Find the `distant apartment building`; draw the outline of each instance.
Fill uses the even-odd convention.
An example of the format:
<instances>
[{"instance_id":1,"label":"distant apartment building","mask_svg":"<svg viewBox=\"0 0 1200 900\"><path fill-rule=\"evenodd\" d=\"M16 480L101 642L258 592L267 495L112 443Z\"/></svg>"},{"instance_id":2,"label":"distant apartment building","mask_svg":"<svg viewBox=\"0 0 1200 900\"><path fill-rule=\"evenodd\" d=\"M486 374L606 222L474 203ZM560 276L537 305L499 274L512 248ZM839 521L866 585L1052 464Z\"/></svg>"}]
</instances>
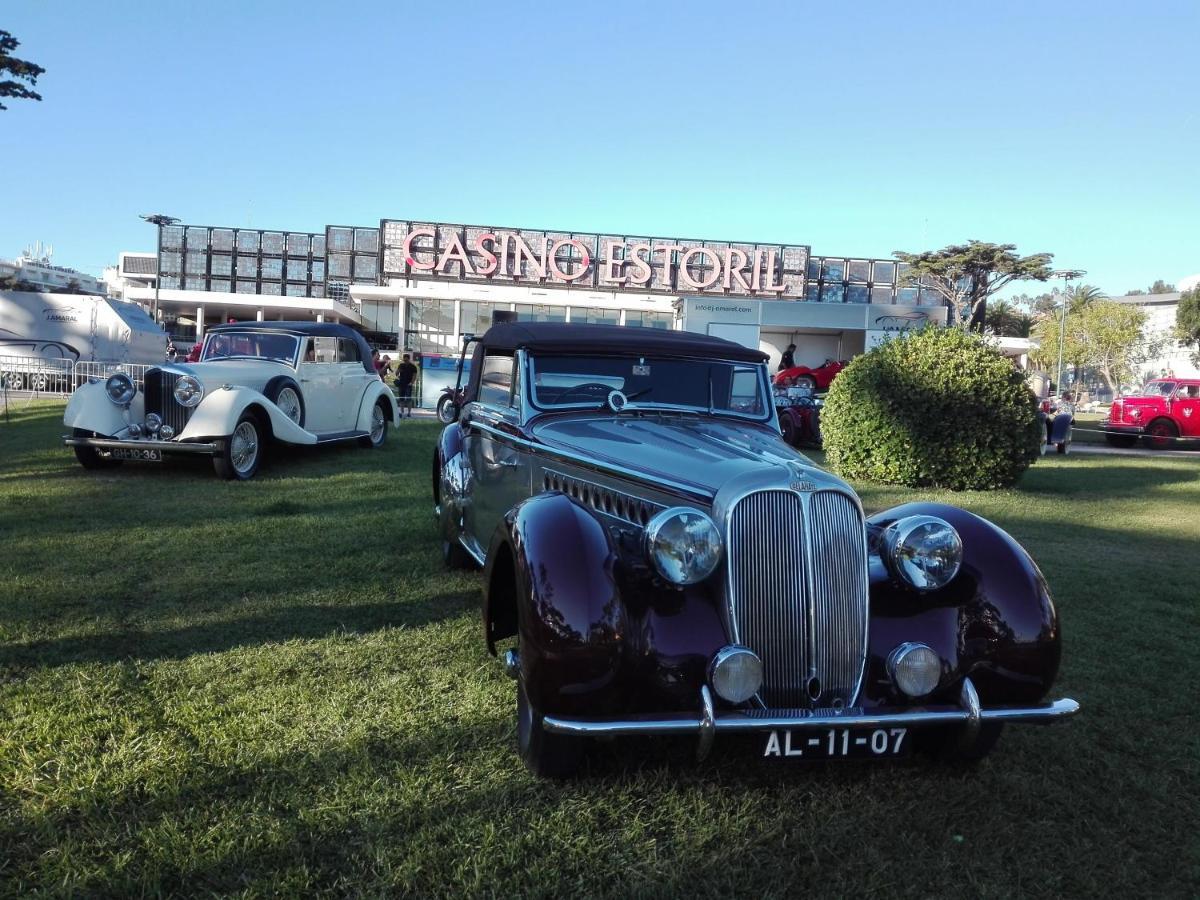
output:
<instances>
[{"instance_id":1,"label":"distant apartment building","mask_svg":"<svg viewBox=\"0 0 1200 900\"><path fill-rule=\"evenodd\" d=\"M39 242L25 249L15 260L0 260L0 277L31 285L35 290L49 292L77 291L92 294L105 295L107 291L103 280L71 268L53 265L52 261L53 249L44 246Z\"/></svg>"},{"instance_id":2,"label":"distant apartment building","mask_svg":"<svg viewBox=\"0 0 1200 900\"><path fill-rule=\"evenodd\" d=\"M1192 378L1200 376L1200 369L1192 360L1190 350L1179 345L1172 335L1176 320L1176 315L1181 293L1127 295L1113 298L1115 302L1135 306L1144 312L1147 317L1144 333L1145 340L1159 345L1163 348L1159 354L1142 365L1140 373L1145 381L1166 374Z\"/></svg>"}]
</instances>

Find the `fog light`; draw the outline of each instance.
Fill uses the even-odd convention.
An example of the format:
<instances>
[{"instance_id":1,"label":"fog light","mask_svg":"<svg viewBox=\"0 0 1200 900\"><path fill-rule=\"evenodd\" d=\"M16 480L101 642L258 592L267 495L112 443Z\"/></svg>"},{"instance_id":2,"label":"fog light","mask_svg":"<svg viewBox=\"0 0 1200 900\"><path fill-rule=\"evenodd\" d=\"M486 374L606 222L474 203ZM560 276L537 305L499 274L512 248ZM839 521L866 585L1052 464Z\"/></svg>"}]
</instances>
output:
<instances>
[{"instance_id":1,"label":"fog light","mask_svg":"<svg viewBox=\"0 0 1200 900\"><path fill-rule=\"evenodd\" d=\"M940 680L942 669L941 660L937 653L925 644L911 642L902 644L891 653L888 660L888 669L893 682L901 692L910 697L916 698L928 695L936 688Z\"/></svg>"},{"instance_id":2,"label":"fog light","mask_svg":"<svg viewBox=\"0 0 1200 900\"><path fill-rule=\"evenodd\" d=\"M149 433L156 433L162 425L163 421L160 415L156 413L151 413L146 416L145 425L146 431Z\"/></svg>"},{"instance_id":3,"label":"fog light","mask_svg":"<svg viewBox=\"0 0 1200 900\"><path fill-rule=\"evenodd\" d=\"M723 647L714 656L709 667L709 681L714 691L723 699L731 703L740 704L752 698L760 689L762 682L762 662L754 652L745 647L734 645Z\"/></svg>"},{"instance_id":4,"label":"fog light","mask_svg":"<svg viewBox=\"0 0 1200 900\"><path fill-rule=\"evenodd\" d=\"M163 424L159 430L159 435L162 440L171 440L175 435L175 430L169 425Z\"/></svg>"},{"instance_id":5,"label":"fog light","mask_svg":"<svg viewBox=\"0 0 1200 900\"><path fill-rule=\"evenodd\" d=\"M128 427L128 433L130 437L136 438L140 436L142 432L141 426L136 423L131 423Z\"/></svg>"}]
</instances>

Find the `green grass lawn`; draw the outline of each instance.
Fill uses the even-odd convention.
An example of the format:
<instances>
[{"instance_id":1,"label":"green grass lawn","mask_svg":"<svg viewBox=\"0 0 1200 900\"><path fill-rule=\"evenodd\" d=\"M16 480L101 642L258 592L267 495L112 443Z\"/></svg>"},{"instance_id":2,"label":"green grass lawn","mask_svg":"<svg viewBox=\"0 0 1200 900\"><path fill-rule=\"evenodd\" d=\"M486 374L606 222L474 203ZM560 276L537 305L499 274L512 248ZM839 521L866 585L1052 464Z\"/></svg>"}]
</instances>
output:
<instances>
[{"instance_id":1,"label":"green grass lawn","mask_svg":"<svg viewBox=\"0 0 1200 900\"><path fill-rule=\"evenodd\" d=\"M484 650L479 617L480 576L443 572L435 543L427 472L437 425L407 420L382 451L341 448L288 452L245 485L218 481L203 459L88 474L59 443L61 403L13 409L10 424L0 419L0 894L9 896L187 894L286 895L645 894L812 896L1194 896L1200 893L1200 460L1081 456L1046 457L1012 491L955 495L864 487L868 510L923 496L957 502L1005 526L1033 552L1055 591L1066 639L1057 693L1081 700L1083 713L1063 727L1009 729L991 758L967 771L929 763L770 765L721 742L702 766L690 762L691 742L622 742L595 756L588 778L563 785L528 776L514 752L514 687Z\"/></svg>"}]
</instances>

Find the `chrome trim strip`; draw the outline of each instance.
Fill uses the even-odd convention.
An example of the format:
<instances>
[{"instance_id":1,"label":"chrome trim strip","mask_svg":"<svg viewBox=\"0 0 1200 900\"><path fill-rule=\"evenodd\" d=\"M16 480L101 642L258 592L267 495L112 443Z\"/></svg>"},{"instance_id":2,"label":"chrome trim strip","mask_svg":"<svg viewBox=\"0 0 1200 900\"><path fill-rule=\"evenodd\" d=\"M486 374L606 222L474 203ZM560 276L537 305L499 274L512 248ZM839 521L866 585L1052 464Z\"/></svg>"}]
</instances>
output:
<instances>
[{"instance_id":1,"label":"chrome trim strip","mask_svg":"<svg viewBox=\"0 0 1200 900\"><path fill-rule=\"evenodd\" d=\"M556 448L551 448L543 444L523 439L472 419L466 423L468 428L475 429L484 433L493 438L533 453L552 458L557 458L605 473L632 479L644 483L658 484L670 490L700 499L710 503L714 495L697 486L666 479L650 479L642 472Z\"/></svg>"},{"instance_id":2,"label":"chrome trim strip","mask_svg":"<svg viewBox=\"0 0 1200 900\"><path fill-rule=\"evenodd\" d=\"M841 727L874 727L919 726L968 723L973 715L969 710L950 706L910 709L886 708L870 711L853 708L804 715L805 710L785 711L766 710L762 713L728 712L715 715L712 728L717 732L742 733L786 729L805 731ZM544 716L543 723L546 730L556 733L583 736L701 733L707 728L702 717L686 713L650 719L575 720ZM1064 698L1049 703L1023 707L1000 707L979 710L980 720L1045 725L1061 721L1079 712L1080 706L1074 699Z\"/></svg>"},{"instance_id":3,"label":"chrome trim strip","mask_svg":"<svg viewBox=\"0 0 1200 900\"><path fill-rule=\"evenodd\" d=\"M125 440L98 438L82 438L71 436L64 436L64 444L70 446L87 446L105 449L158 449L165 452L180 453L217 453L218 445L214 443L206 443L140 440Z\"/></svg>"},{"instance_id":4,"label":"chrome trim strip","mask_svg":"<svg viewBox=\"0 0 1200 900\"><path fill-rule=\"evenodd\" d=\"M696 752L697 762L701 762L708 756L716 736L715 715L715 709L711 693L707 685L703 685L700 690L702 703L701 716L699 723L700 736Z\"/></svg>"}]
</instances>

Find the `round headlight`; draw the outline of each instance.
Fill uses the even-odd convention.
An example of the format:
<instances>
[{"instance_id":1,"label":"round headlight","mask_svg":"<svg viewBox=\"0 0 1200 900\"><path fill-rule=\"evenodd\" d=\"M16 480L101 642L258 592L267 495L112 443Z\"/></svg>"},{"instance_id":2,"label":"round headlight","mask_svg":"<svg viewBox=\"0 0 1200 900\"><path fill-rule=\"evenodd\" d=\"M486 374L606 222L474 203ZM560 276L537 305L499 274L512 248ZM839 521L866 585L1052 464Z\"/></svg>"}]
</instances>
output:
<instances>
[{"instance_id":1,"label":"round headlight","mask_svg":"<svg viewBox=\"0 0 1200 900\"><path fill-rule=\"evenodd\" d=\"M105 383L105 390L110 400L115 404L124 406L130 403L136 394L136 389L131 378L126 373L118 372L109 376Z\"/></svg>"},{"instance_id":2,"label":"round headlight","mask_svg":"<svg viewBox=\"0 0 1200 900\"><path fill-rule=\"evenodd\" d=\"M722 542L718 529L709 517L699 510L686 507L674 507L663 511L654 516L646 526L646 552L661 576L674 584L685 585L697 583L712 573L719 563L722 555Z\"/></svg>"},{"instance_id":3,"label":"round headlight","mask_svg":"<svg viewBox=\"0 0 1200 900\"><path fill-rule=\"evenodd\" d=\"M916 698L928 695L936 688L941 677L941 660L937 653L925 644L917 643L904 643L897 647L888 657L888 670L893 682L901 692L910 697Z\"/></svg>"},{"instance_id":4,"label":"round headlight","mask_svg":"<svg viewBox=\"0 0 1200 900\"><path fill-rule=\"evenodd\" d=\"M203 397L203 388L199 380L190 375L182 375L177 381L173 391L173 396L178 403L185 407L195 407Z\"/></svg>"},{"instance_id":5,"label":"round headlight","mask_svg":"<svg viewBox=\"0 0 1200 900\"><path fill-rule=\"evenodd\" d=\"M885 530L882 543L884 559L892 573L919 591L931 591L946 586L959 571L962 559L962 541L956 530L947 521L931 516L912 516L897 520Z\"/></svg>"},{"instance_id":6,"label":"round headlight","mask_svg":"<svg viewBox=\"0 0 1200 900\"><path fill-rule=\"evenodd\" d=\"M169 425L162 425L159 431L159 437L163 440L171 440L175 435L175 430Z\"/></svg>"},{"instance_id":7,"label":"round headlight","mask_svg":"<svg viewBox=\"0 0 1200 900\"><path fill-rule=\"evenodd\" d=\"M758 691L761 686L763 677L761 660L754 652L745 647L731 645L723 648L714 655L709 667L709 682L717 695L732 703L739 704L751 699Z\"/></svg>"}]
</instances>

